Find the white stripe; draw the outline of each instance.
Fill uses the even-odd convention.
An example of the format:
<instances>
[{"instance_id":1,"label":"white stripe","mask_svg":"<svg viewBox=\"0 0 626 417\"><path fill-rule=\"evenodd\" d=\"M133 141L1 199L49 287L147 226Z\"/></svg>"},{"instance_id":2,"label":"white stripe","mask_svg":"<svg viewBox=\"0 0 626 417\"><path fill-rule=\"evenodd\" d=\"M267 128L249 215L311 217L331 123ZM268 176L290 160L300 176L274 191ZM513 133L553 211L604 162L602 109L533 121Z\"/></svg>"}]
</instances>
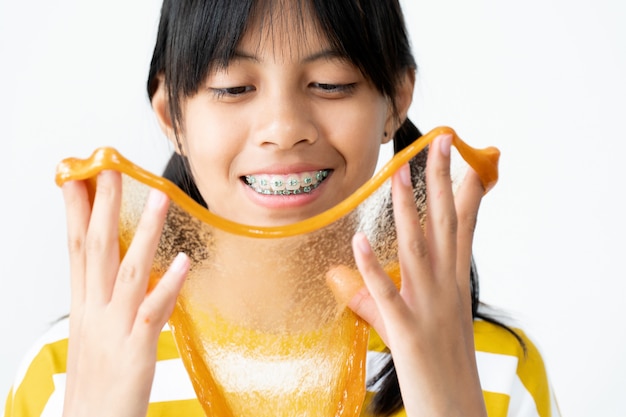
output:
<instances>
[{"instance_id":1,"label":"white stripe","mask_svg":"<svg viewBox=\"0 0 626 417\"><path fill-rule=\"evenodd\" d=\"M522 383L517 374L518 357L477 351L476 356L478 371L482 390L507 395L510 399L508 417L539 417L534 399ZM369 379L376 375L389 357L388 353L367 351L366 373ZM376 392L380 387L380 381L369 390ZM553 411L553 417L559 417L558 412Z\"/></svg>"},{"instance_id":2,"label":"white stripe","mask_svg":"<svg viewBox=\"0 0 626 417\"><path fill-rule=\"evenodd\" d=\"M23 380L31 364L44 346L53 343L69 338L69 318L65 318L55 323L28 349L22 358L16 372L13 387L13 392L15 392ZM167 322L161 331L170 331Z\"/></svg>"},{"instance_id":3,"label":"white stripe","mask_svg":"<svg viewBox=\"0 0 626 417\"><path fill-rule=\"evenodd\" d=\"M149 402L162 402L195 399L196 397L195 392L180 358L156 362L155 375ZM61 415L63 409L66 381L66 373L52 375L54 390L48 400L40 417L57 417Z\"/></svg>"},{"instance_id":4,"label":"white stripe","mask_svg":"<svg viewBox=\"0 0 626 417\"><path fill-rule=\"evenodd\" d=\"M54 390L52 394L49 398L44 408L40 417L57 417L62 415L65 391L66 379L66 374L53 374L52 377L54 385Z\"/></svg>"},{"instance_id":5,"label":"white stripe","mask_svg":"<svg viewBox=\"0 0 626 417\"><path fill-rule=\"evenodd\" d=\"M182 400L195 399L196 395L189 377L183 364L181 359L177 359L163 360L156 363L155 375L149 401L152 402L158 402Z\"/></svg>"},{"instance_id":6,"label":"white stripe","mask_svg":"<svg viewBox=\"0 0 626 417\"><path fill-rule=\"evenodd\" d=\"M13 386L15 392L23 380L31 364L35 358L40 352L43 346L68 338L69 332L69 321L67 318L57 322L45 333L40 337L26 353L23 357L17 370Z\"/></svg>"},{"instance_id":7,"label":"white stripe","mask_svg":"<svg viewBox=\"0 0 626 417\"><path fill-rule=\"evenodd\" d=\"M516 373L518 358L513 356L483 352L476 352L476 357L481 386L483 390L507 395L511 395L515 382L518 378ZM368 351L367 355L366 372L368 379L378 374L389 357L389 353ZM370 389L377 392L380 387L380 381Z\"/></svg>"},{"instance_id":8,"label":"white stripe","mask_svg":"<svg viewBox=\"0 0 626 417\"><path fill-rule=\"evenodd\" d=\"M511 391L514 384L514 381L517 377L516 373L518 362L518 358L513 356L477 351L476 356L477 365L482 389L486 391L511 395Z\"/></svg>"},{"instance_id":9,"label":"white stripe","mask_svg":"<svg viewBox=\"0 0 626 417\"><path fill-rule=\"evenodd\" d=\"M486 391L508 395L510 399L507 417L539 417L535 401L531 394L523 384L517 373L518 358L513 356L484 352L476 352L476 357L479 375L482 389Z\"/></svg>"},{"instance_id":10,"label":"white stripe","mask_svg":"<svg viewBox=\"0 0 626 417\"><path fill-rule=\"evenodd\" d=\"M551 387L550 391L551 411L551 417L560 417L560 410L559 410L557 401L555 395L554 391Z\"/></svg>"},{"instance_id":11,"label":"white stripe","mask_svg":"<svg viewBox=\"0 0 626 417\"><path fill-rule=\"evenodd\" d=\"M154 379L149 401L152 402L160 402L195 399L196 395L190 380L181 359L162 360L156 363ZM42 417L48 415L55 415L55 411L62 409L65 390L66 377L66 373L61 373L52 375L54 386L54 390L47 403L42 415Z\"/></svg>"},{"instance_id":12,"label":"white stripe","mask_svg":"<svg viewBox=\"0 0 626 417\"><path fill-rule=\"evenodd\" d=\"M532 396L525 387L519 378L520 377L516 377L512 389L507 417L539 417L539 415L536 404Z\"/></svg>"},{"instance_id":13,"label":"white stripe","mask_svg":"<svg viewBox=\"0 0 626 417\"><path fill-rule=\"evenodd\" d=\"M326 387L327 382L336 372L336 361L323 355L312 355L295 357L275 355L264 356L241 350L229 350L217 347L205 350L212 353L210 360L214 377L219 381L226 392L268 392L286 394L298 391L305 392Z\"/></svg>"},{"instance_id":14,"label":"white stripe","mask_svg":"<svg viewBox=\"0 0 626 417\"><path fill-rule=\"evenodd\" d=\"M539 415L533 397L524 386L516 373L518 358L513 356L483 352L476 352L476 356L481 385L483 390L508 395L510 400L508 417L535 417ZM155 377L149 402L161 402L194 399L196 395L181 359L179 358L156 362ZM64 319L52 326L34 345L24 357L16 375L14 390L20 385L32 361L45 345L59 341L67 338L69 331L69 319ZM66 374L57 374L52 376L55 388L44 409L41 417L54 416L59 416L62 409L65 387ZM367 355L366 368L367 377L370 378L378 373L389 356L389 353L368 351ZM557 404L551 391L551 405L553 417L559 417ZM374 391L378 390L380 383L373 387ZM168 331L170 327L166 325L162 331Z\"/></svg>"},{"instance_id":15,"label":"white stripe","mask_svg":"<svg viewBox=\"0 0 626 417\"><path fill-rule=\"evenodd\" d=\"M390 354L385 352L367 351L366 362L366 377L368 382L380 372L390 356ZM382 384L382 380L379 380L370 388L368 390L373 392L377 392L380 388Z\"/></svg>"}]
</instances>

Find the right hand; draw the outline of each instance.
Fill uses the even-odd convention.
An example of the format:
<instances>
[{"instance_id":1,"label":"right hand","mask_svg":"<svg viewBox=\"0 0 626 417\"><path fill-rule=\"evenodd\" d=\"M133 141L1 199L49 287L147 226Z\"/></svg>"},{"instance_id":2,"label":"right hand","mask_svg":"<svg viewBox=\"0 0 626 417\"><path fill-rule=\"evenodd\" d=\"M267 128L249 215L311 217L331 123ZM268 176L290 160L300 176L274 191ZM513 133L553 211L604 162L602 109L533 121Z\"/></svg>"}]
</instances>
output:
<instances>
[{"instance_id":1,"label":"right hand","mask_svg":"<svg viewBox=\"0 0 626 417\"><path fill-rule=\"evenodd\" d=\"M62 186L66 209L70 262L71 284L70 334L67 363L67 378L63 416L88 416L145 417L155 369L157 343L162 328L172 313L177 296L184 282L190 263L186 255L180 253L152 291L147 294L150 269L165 219L169 202L167 196L156 190L151 191L133 240L124 258L120 260L118 229L121 198L121 175L113 171L104 171L99 174L93 208L90 203L86 183L82 181L69 181Z\"/></svg>"},{"instance_id":2,"label":"right hand","mask_svg":"<svg viewBox=\"0 0 626 417\"><path fill-rule=\"evenodd\" d=\"M455 198L450 177L450 149L452 137L446 134L437 138L430 147L426 169L427 203L428 207L425 230L421 227L419 212L416 208L408 164L397 171L392 180L392 198L398 238L398 254L403 285L399 290L380 264L364 234L358 232L353 239L355 261L366 285L347 304L374 328L391 351L407 416L487 416L476 362L471 301L470 272L473 235L480 202L485 191L478 175L470 169Z\"/></svg>"}]
</instances>

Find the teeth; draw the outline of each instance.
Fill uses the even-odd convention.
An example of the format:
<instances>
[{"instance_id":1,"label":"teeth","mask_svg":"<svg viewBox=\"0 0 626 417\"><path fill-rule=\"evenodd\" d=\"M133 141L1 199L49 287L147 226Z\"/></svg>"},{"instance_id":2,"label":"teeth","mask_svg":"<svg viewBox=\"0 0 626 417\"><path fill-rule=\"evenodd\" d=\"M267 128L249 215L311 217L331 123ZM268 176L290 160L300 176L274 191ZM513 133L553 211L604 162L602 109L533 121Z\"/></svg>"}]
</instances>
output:
<instances>
[{"instance_id":1,"label":"teeth","mask_svg":"<svg viewBox=\"0 0 626 417\"><path fill-rule=\"evenodd\" d=\"M284 191L286 187L285 182L282 177L277 176L273 176L270 182L270 186L273 191Z\"/></svg>"},{"instance_id":2,"label":"teeth","mask_svg":"<svg viewBox=\"0 0 626 417\"><path fill-rule=\"evenodd\" d=\"M245 182L258 193L270 195L287 195L304 193L308 193L315 189L322 181L328 177L329 170L318 170L320 171L306 172L299 174L277 175L269 175L265 174L257 175L249 175L244 177Z\"/></svg>"},{"instance_id":3,"label":"teeth","mask_svg":"<svg viewBox=\"0 0 626 417\"><path fill-rule=\"evenodd\" d=\"M289 176L288 177L286 181L286 190L290 191L294 191L300 188L300 180L299 176L294 174Z\"/></svg>"}]
</instances>

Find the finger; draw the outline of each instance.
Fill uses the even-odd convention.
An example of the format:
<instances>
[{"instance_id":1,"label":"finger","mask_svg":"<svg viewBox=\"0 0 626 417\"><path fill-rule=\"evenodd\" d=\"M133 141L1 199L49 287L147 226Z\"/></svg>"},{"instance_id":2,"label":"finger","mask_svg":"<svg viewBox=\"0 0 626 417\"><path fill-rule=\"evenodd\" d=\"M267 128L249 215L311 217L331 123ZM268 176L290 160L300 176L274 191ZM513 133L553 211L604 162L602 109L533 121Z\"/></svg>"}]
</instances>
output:
<instances>
[{"instance_id":1,"label":"finger","mask_svg":"<svg viewBox=\"0 0 626 417\"><path fill-rule=\"evenodd\" d=\"M107 303L110 299L119 264L119 252L118 229L121 198L121 175L113 171L102 171L98 176L95 197L86 240L86 298L88 303L100 304Z\"/></svg>"},{"instance_id":2,"label":"finger","mask_svg":"<svg viewBox=\"0 0 626 417\"><path fill-rule=\"evenodd\" d=\"M166 217L169 203L168 197L161 191L152 188L149 194L140 220L131 243L120 265L115 282L112 298L112 302L121 314L132 319L128 324L132 326L137 309L145 297L148 285L151 268Z\"/></svg>"},{"instance_id":3,"label":"finger","mask_svg":"<svg viewBox=\"0 0 626 417\"><path fill-rule=\"evenodd\" d=\"M138 340L142 340L149 344L154 343L161 330L171 315L173 311L177 297L184 283L190 267L190 261L187 255L183 253L179 253L166 272L140 306L135 321L133 330L137 332Z\"/></svg>"},{"instance_id":4,"label":"finger","mask_svg":"<svg viewBox=\"0 0 626 417\"><path fill-rule=\"evenodd\" d=\"M470 168L456 194L455 199L455 204L458 222L457 239L457 259L456 266L457 270L456 274L458 286L461 292L463 303L467 303L466 310L471 308L470 283L470 272L472 257L473 238L480 204L485 191L478 175L475 171Z\"/></svg>"},{"instance_id":5,"label":"finger","mask_svg":"<svg viewBox=\"0 0 626 417\"><path fill-rule=\"evenodd\" d=\"M368 289L365 287L361 287L348 302L347 306L362 319L366 321L378 334L386 345L387 343L386 328L383 320L378 310L377 304L370 294Z\"/></svg>"},{"instance_id":6,"label":"finger","mask_svg":"<svg viewBox=\"0 0 626 417\"><path fill-rule=\"evenodd\" d=\"M91 210L86 184L80 181L69 181L63 185L62 190L65 205L70 269L71 299L71 306L76 308L83 304L85 295L85 238L86 238Z\"/></svg>"},{"instance_id":7,"label":"finger","mask_svg":"<svg viewBox=\"0 0 626 417\"><path fill-rule=\"evenodd\" d=\"M401 292L409 304L413 305L420 290L419 287L429 283L423 279L432 275L428 245L421 226L420 216L414 199L409 167L407 163L395 173L392 179L392 197L394 217L397 231L398 251L402 281Z\"/></svg>"},{"instance_id":8,"label":"finger","mask_svg":"<svg viewBox=\"0 0 626 417\"><path fill-rule=\"evenodd\" d=\"M455 210L450 171L450 151L452 135L442 135L436 138L429 150L426 172L427 202L428 212L427 211L426 232L433 271L436 277L451 277L455 276L457 218Z\"/></svg>"},{"instance_id":9,"label":"finger","mask_svg":"<svg viewBox=\"0 0 626 417\"><path fill-rule=\"evenodd\" d=\"M333 293L340 309L343 309L359 290L364 289L364 283L362 278L356 270L343 265L338 265L330 268L325 275L326 282Z\"/></svg>"},{"instance_id":10,"label":"finger","mask_svg":"<svg viewBox=\"0 0 626 417\"><path fill-rule=\"evenodd\" d=\"M385 323L394 323L401 325L410 313L400 293L393 282L380 265L365 235L357 232L353 238L353 249L356 263L366 285L370 297L374 300L374 304L369 301L364 293L360 292L356 294L357 299L353 299L349 304L353 310L363 318L380 333L386 333Z\"/></svg>"},{"instance_id":11,"label":"finger","mask_svg":"<svg viewBox=\"0 0 626 417\"><path fill-rule=\"evenodd\" d=\"M70 181L63 184L62 191L65 204L70 272L71 297L70 316L70 334L68 350L67 375L67 388L70 392L73 388L77 365L77 354L80 328L82 321L83 310L85 299L85 239L87 232L91 209L86 184L81 181Z\"/></svg>"},{"instance_id":12,"label":"finger","mask_svg":"<svg viewBox=\"0 0 626 417\"><path fill-rule=\"evenodd\" d=\"M341 311L343 311L343 307L347 306L356 314L374 328L384 341L386 338L386 333L383 321L378 313L378 309L374 300L370 295L368 290L360 274L355 270L343 265L339 265L330 269L326 275L326 280L334 295L337 301Z\"/></svg>"}]
</instances>

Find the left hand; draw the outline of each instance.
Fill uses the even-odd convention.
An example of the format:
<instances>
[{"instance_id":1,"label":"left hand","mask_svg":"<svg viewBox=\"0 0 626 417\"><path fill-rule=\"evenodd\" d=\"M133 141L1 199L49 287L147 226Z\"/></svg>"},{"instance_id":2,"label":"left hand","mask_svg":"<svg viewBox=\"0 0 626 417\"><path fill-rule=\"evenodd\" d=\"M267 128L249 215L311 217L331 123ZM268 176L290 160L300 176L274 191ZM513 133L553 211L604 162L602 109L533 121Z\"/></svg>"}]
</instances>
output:
<instances>
[{"instance_id":1,"label":"left hand","mask_svg":"<svg viewBox=\"0 0 626 417\"><path fill-rule=\"evenodd\" d=\"M152 190L132 242L124 257L120 261L119 235L118 231L122 189L122 179L119 172L104 171L99 174L93 207L90 202L86 181L70 181L63 185L68 231L71 288L70 331L67 361L67 378L63 413L63 417L86 416L146 417L156 361L158 340L164 325L171 313L189 268L189 258L180 254L152 290L147 294L150 271L168 209L169 199L161 191Z\"/></svg>"},{"instance_id":2,"label":"left hand","mask_svg":"<svg viewBox=\"0 0 626 417\"><path fill-rule=\"evenodd\" d=\"M487 416L476 365L469 277L473 235L479 206L484 190L476 173L470 169L456 196L453 195L450 173L450 159L451 135L441 135L430 146L426 172L427 196L427 214L425 231L420 225L420 218L414 202L408 164L399 170L392 179L392 196L397 230L402 284L399 291L382 268L364 235L356 234L353 239L353 249L357 266L366 285L351 300L348 305L378 332L392 353L399 381L405 409L408 416Z\"/></svg>"}]
</instances>

